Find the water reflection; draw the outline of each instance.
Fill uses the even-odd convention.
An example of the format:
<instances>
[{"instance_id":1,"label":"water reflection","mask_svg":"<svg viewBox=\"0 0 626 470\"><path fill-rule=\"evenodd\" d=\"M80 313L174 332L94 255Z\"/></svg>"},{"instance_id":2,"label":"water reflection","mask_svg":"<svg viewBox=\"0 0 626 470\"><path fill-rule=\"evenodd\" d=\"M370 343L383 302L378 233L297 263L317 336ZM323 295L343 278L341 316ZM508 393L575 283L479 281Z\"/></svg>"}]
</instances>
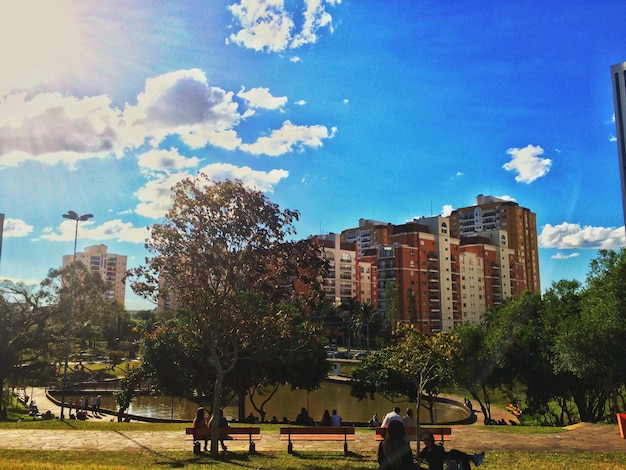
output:
<instances>
[{"instance_id":1,"label":"water reflection","mask_svg":"<svg viewBox=\"0 0 626 470\"><path fill-rule=\"evenodd\" d=\"M390 401L381 396L377 395L374 400L365 400L359 401L350 395L350 386L345 384L328 382L323 382L320 389L309 393L299 390L292 391L288 386L280 389L265 407L267 412L266 419L270 420L275 415L280 421L284 416L293 421L303 406L309 409L311 417L319 421L325 409L332 410L337 409L339 415L346 421L367 422L375 412L381 417L396 406L400 406L403 411L408 407L415 407L410 402L396 403ZM165 397L138 396L133 401L128 411L131 414L156 418L193 420L197 404L184 399ZM464 419L467 415L462 407L444 404L437 404L435 417L437 422L450 422ZM235 419L238 413L237 403L233 402L225 408L225 414L229 420ZM114 396L109 395L102 395L104 409L116 409ZM427 410L422 409L420 416L421 422L427 423L431 420ZM258 413L253 409L249 401L246 402L246 413L252 412L259 417ZM74 401L81 396L68 396Z\"/></svg>"}]
</instances>

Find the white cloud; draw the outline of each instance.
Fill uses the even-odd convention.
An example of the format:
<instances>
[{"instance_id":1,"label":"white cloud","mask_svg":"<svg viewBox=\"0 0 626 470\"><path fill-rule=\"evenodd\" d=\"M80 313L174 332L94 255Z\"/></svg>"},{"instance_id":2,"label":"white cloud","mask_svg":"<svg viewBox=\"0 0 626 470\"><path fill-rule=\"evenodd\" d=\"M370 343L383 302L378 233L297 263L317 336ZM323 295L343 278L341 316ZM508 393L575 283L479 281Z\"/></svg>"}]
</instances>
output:
<instances>
[{"instance_id":1,"label":"white cloud","mask_svg":"<svg viewBox=\"0 0 626 470\"><path fill-rule=\"evenodd\" d=\"M302 60L301 58L297 56L294 56L289 59L290 62L295 63L302 62Z\"/></svg>"},{"instance_id":2,"label":"white cloud","mask_svg":"<svg viewBox=\"0 0 626 470\"><path fill-rule=\"evenodd\" d=\"M303 106L307 104L305 100L298 100L293 103L299 106Z\"/></svg>"},{"instance_id":3,"label":"white cloud","mask_svg":"<svg viewBox=\"0 0 626 470\"><path fill-rule=\"evenodd\" d=\"M142 168L155 171L165 171L169 172L186 168L192 168L198 166L200 160L196 157L187 158L179 154L178 150L174 147L169 150L154 149L147 152L143 153L138 156L138 165Z\"/></svg>"},{"instance_id":4,"label":"white cloud","mask_svg":"<svg viewBox=\"0 0 626 470\"><path fill-rule=\"evenodd\" d=\"M112 105L111 99L104 95L80 99L55 93L42 93L34 96L18 93L0 97L0 168L18 165L28 160L49 164L64 163L73 169L77 161L94 158L120 157L147 144L156 150L167 136L178 136L184 145L192 149L203 148L209 145L228 150L244 149L249 152L277 155L307 146L319 147L322 139L333 136L324 126L294 126L286 120L281 129L271 130L272 137L261 137L256 143L243 145L236 128L246 119L254 116L255 108L283 109L289 98L272 96L267 88L240 89L239 95L249 107L241 115L233 92L209 86L204 72L198 69L173 71L145 81L145 88L138 96L136 105L127 104L121 111ZM171 149L169 154L163 150L158 153L147 153L139 157L139 164L145 169L179 169L197 166L199 160L174 154L178 150Z\"/></svg>"},{"instance_id":5,"label":"white cloud","mask_svg":"<svg viewBox=\"0 0 626 470\"><path fill-rule=\"evenodd\" d=\"M233 180L236 179L240 180L248 187L265 192L272 192L275 185L283 179L288 177L288 171L280 169L275 169L268 172L254 170L246 166L240 167L224 163L216 163L204 167L199 171L215 181Z\"/></svg>"},{"instance_id":6,"label":"white cloud","mask_svg":"<svg viewBox=\"0 0 626 470\"><path fill-rule=\"evenodd\" d=\"M325 2L322 0L305 0L306 8L304 12L304 23L301 30L294 38L291 45L293 49L308 44L312 44L317 42L317 32L324 27L328 27L331 33L333 32L332 17L325 9ZM334 2L329 3L334 4Z\"/></svg>"},{"instance_id":7,"label":"white cloud","mask_svg":"<svg viewBox=\"0 0 626 470\"><path fill-rule=\"evenodd\" d=\"M120 152L124 144L124 129L119 110L113 107L109 98L105 96L88 97L80 99L55 93L45 93L29 97L24 92L0 97L0 167L15 166L26 160L33 160L49 163L63 162L71 166L78 160L96 157L102 157Z\"/></svg>"},{"instance_id":8,"label":"white cloud","mask_svg":"<svg viewBox=\"0 0 626 470\"><path fill-rule=\"evenodd\" d=\"M290 121L285 121L281 129L274 130L269 137L260 137L254 144L242 144L241 149L256 155L263 154L270 156L276 156L296 150L302 151L306 147L311 147L316 148L323 145L323 139L333 138L336 132L336 128L332 128L330 132L325 126L318 125L312 126L300 126L292 124Z\"/></svg>"},{"instance_id":9,"label":"white cloud","mask_svg":"<svg viewBox=\"0 0 626 470\"><path fill-rule=\"evenodd\" d=\"M253 88L246 92L243 86L242 89L237 94L237 96L247 101L250 106L254 108L261 108L273 110L284 107L288 100L286 96L280 97L275 97L271 95L268 88Z\"/></svg>"},{"instance_id":10,"label":"white cloud","mask_svg":"<svg viewBox=\"0 0 626 470\"><path fill-rule=\"evenodd\" d=\"M185 172L164 175L162 174L157 175L153 180L149 181L142 187L137 190L135 194L140 202L135 210L137 214L154 219L162 218L171 206L171 188L180 181L190 175Z\"/></svg>"},{"instance_id":11,"label":"white cloud","mask_svg":"<svg viewBox=\"0 0 626 470\"><path fill-rule=\"evenodd\" d=\"M538 146L529 145L524 148L511 148L506 151L512 157L511 161L503 165L503 168L508 171L513 171L518 173L514 180L528 184L547 174L552 163L550 159L538 158L545 152L542 148Z\"/></svg>"},{"instance_id":12,"label":"white cloud","mask_svg":"<svg viewBox=\"0 0 626 470\"><path fill-rule=\"evenodd\" d=\"M237 3L233 4L228 7L231 12L241 27L237 32L230 35L227 41L257 51L278 52L299 47L317 42L319 31L324 28L333 31L331 15L326 10L327 6L334 6L341 3L341 0L303 0L296 2L291 11L285 6L284 0L241 0ZM298 17L298 26L293 19L302 11L302 18Z\"/></svg>"},{"instance_id":13,"label":"white cloud","mask_svg":"<svg viewBox=\"0 0 626 470\"><path fill-rule=\"evenodd\" d=\"M118 219L108 221L101 225L97 225L92 219L78 223L78 235L81 240L93 240L100 242L103 240L114 240L120 242L143 243L149 235L147 228L139 228L133 227L132 223L124 222ZM76 233L76 222L69 220L64 220L60 224L57 230L49 228L44 229L44 234L39 238L51 241L73 241Z\"/></svg>"},{"instance_id":14,"label":"white cloud","mask_svg":"<svg viewBox=\"0 0 626 470\"><path fill-rule=\"evenodd\" d=\"M545 248L574 249L598 249L602 248L611 249L617 249L626 246L626 235L624 227L616 228L597 227L587 226L582 227L578 224L564 223L557 225L546 224L543 228L538 238L540 247Z\"/></svg>"},{"instance_id":15,"label":"white cloud","mask_svg":"<svg viewBox=\"0 0 626 470\"><path fill-rule=\"evenodd\" d=\"M191 175L186 172L182 171L174 174L156 174L154 178L138 190L135 194L140 202L135 210L137 214L154 219L158 219L164 216L171 206L172 189L177 183ZM246 166L240 167L225 163L214 163L201 168L197 173L203 173L213 180L218 181L238 179L244 182L249 187L266 192L273 192L274 186L281 180L288 177L289 173L281 169L277 169L267 172L254 170Z\"/></svg>"},{"instance_id":16,"label":"white cloud","mask_svg":"<svg viewBox=\"0 0 626 470\"><path fill-rule=\"evenodd\" d=\"M34 227L19 219L9 218L5 218L4 223L4 229L3 234L5 238L14 237L24 237L31 233Z\"/></svg>"},{"instance_id":17,"label":"white cloud","mask_svg":"<svg viewBox=\"0 0 626 470\"><path fill-rule=\"evenodd\" d=\"M85 231L81 236L83 238L91 238L95 240L114 240L119 242L144 243L149 236L149 232L147 227L133 227L132 223L128 222L123 222L119 219L114 219L94 228L94 229Z\"/></svg>"},{"instance_id":18,"label":"white cloud","mask_svg":"<svg viewBox=\"0 0 626 470\"><path fill-rule=\"evenodd\" d=\"M499 199L506 201L516 202L516 200L514 197L507 195L503 195L499 196L495 196Z\"/></svg>"},{"instance_id":19,"label":"white cloud","mask_svg":"<svg viewBox=\"0 0 626 470\"><path fill-rule=\"evenodd\" d=\"M153 145L158 145L167 135L179 135L184 142L193 148L203 147L209 143L229 149L234 149L240 142L233 129L241 120L237 103L233 101L234 94L217 87L208 86L205 73L198 69L172 72L147 80L144 91L139 95L136 106L128 106L123 114L129 124L136 146L147 136L153 137Z\"/></svg>"},{"instance_id":20,"label":"white cloud","mask_svg":"<svg viewBox=\"0 0 626 470\"><path fill-rule=\"evenodd\" d=\"M454 209L452 205L444 205L442 209L441 215L445 217L449 217L451 213Z\"/></svg>"},{"instance_id":21,"label":"white cloud","mask_svg":"<svg viewBox=\"0 0 626 470\"><path fill-rule=\"evenodd\" d=\"M558 253L552 256L551 255L551 259L561 260L574 258L579 257L579 253L572 253L567 255L560 253Z\"/></svg>"}]
</instances>

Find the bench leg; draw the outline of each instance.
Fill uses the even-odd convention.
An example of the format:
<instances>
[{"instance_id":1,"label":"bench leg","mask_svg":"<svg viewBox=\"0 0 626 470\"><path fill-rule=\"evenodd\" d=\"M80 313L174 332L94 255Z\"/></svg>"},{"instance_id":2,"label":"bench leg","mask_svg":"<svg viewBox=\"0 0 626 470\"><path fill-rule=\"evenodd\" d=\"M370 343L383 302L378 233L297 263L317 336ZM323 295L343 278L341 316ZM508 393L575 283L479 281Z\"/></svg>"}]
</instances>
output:
<instances>
[{"instance_id":1,"label":"bench leg","mask_svg":"<svg viewBox=\"0 0 626 470\"><path fill-rule=\"evenodd\" d=\"M344 442L344 455L348 455L348 446L347 442Z\"/></svg>"},{"instance_id":2,"label":"bench leg","mask_svg":"<svg viewBox=\"0 0 626 470\"><path fill-rule=\"evenodd\" d=\"M288 446L288 454L292 454L294 453L293 450L293 445L291 441L289 441Z\"/></svg>"},{"instance_id":3,"label":"bench leg","mask_svg":"<svg viewBox=\"0 0 626 470\"><path fill-rule=\"evenodd\" d=\"M255 443L251 441L250 440L249 447L249 452L250 454L254 454L256 451Z\"/></svg>"}]
</instances>

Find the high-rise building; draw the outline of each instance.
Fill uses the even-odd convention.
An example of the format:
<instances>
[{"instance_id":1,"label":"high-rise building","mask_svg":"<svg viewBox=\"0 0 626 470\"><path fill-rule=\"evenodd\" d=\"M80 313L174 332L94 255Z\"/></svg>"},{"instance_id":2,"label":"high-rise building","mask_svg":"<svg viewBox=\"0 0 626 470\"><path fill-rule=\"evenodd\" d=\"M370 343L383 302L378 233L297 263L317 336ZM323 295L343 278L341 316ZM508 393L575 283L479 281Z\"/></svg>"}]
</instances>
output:
<instances>
[{"instance_id":1,"label":"high-rise building","mask_svg":"<svg viewBox=\"0 0 626 470\"><path fill-rule=\"evenodd\" d=\"M355 247L354 243L342 243L340 239L340 234L329 234L316 236L324 248L323 258L328 262L329 270L327 277L325 278L323 287L326 298L330 300L336 306L349 302L352 299L357 297L357 268Z\"/></svg>"},{"instance_id":2,"label":"high-rise building","mask_svg":"<svg viewBox=\"0 0 626 470\"><path fill-rule=\"evenodd\" d=\"M115 300L123 305L125 301L125 282L124 278L127 268L127 256L109 253L106 245L102 244L84 248L85 252L76 252L76 262L82 262L88 269L99 273L104 281L110 284L111 289L105 293L105 300ZM63 268L72 265L74 259L74 255L63 255Z\"/></svg>"},{"instance_id":3,"label":"high-rise building","mask_svg":"<svg viewBox=\"0 0 626 470\"><path fill-rule=\"evenodd\" d=\"M358 262L361 266L370 265L371 300L390 327L397 322L412 323L425 333L449 331L462 324L479 322L483 314L490 308L500 306L508 298L521 294L525 285L523 270L515 261L515 251L508 247L508 235L506 231L494 232L493 236L456 238L450 235L450 218L437 216L417 219L401 225L385 225L387 233L381 237L389 242L368 247L359 257ZM362 300L358 295L365 290L361 288L357 293L357 300Z\"/></svg>"},{"instance_id":4,"label":"high-rise building","mask_svg":"<svg viewBox=\"0 0 626 470\"><path fill-rule=\"evenodd\" d=\"M611 71L613 87L615 116L617 144L618 148L619 168L621 181L622 195L622 199L625 224L626 222L626 62L611 66Z\"/></svg>"},{"instance_id":5,"label":"high-rise building","mask_svg":"<svg viewBox=\"0 0 626 470\"><path fill-rule=\"evenodd\" d=\"M514 249L515 255L513 265L516 270L518 264L522 266L524 284L517 289L535 292L540 292L539 252L536 221L536 214L514 202L491 196L478 195L474 206L467 207L454 210L450 216L450 236L461 238L477 236L487 237L493 241L494 237L501 239L498 231L506 231L509 237L505 238L508 248ZM501 240L494 242L500 246Z\"/></svg>"},{"instance_id":6,"label":"high-rise building","mask_svg":"<svg viewBox=\"0 0 626 470\"><path fill-rule=\"evenodd\" d=\"M358 227L343 230L341 234L341 241L347 243L355 243L359 254L362 255L368 248L377 246L383 244L389 243L389 236L392 225L389 223L360 218Z\"/></svg>"}]
</instances>

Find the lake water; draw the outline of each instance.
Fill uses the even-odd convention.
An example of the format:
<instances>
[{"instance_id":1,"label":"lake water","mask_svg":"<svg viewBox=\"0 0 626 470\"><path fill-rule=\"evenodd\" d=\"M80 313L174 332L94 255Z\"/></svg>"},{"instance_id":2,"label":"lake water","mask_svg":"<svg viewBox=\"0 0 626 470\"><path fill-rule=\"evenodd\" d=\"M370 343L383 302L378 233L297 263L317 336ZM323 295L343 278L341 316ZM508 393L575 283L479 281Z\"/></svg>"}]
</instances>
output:
<instances>
[{"instance_id":1,"label":"lake water","mask_svg":"<svg viewBox=\"0 0 626 470\"><path fill-rule=\"evenodd\" d=\"M414 408L415 404L407 402L394 403L377 394L374 400L366 399L360 401L350 395L350 385L331 382L323 382L320 389L309 393L301 390L292 391L289 387L282 387L265 406L267 421L275 416L280 420L284 417L294 421L302 406L307 408L311 417L318 422L321 418L324 411L336 409L344 421L367 422L375 412L381 418L396 406L400 406L403 411L408 407ZM198 405L188 400L161 396L155 397L142 395L134 399L128 412L137 415L158 418L192 420ZM460 406L438 403L436 407L436 422L450 422L464 419L467 415L464 409ZM232 403L224 408L226 417L230 420L236 419L238 412L237 403ZM112 395L103 395L102 407L111 410L117 409ZM431 420L428 411L422 409L420 419L422 423L427 423ZM246 405L246 414L251 412L260 417L248 401ZM69 395L67 399L75 400L80 397Z\"/></svg>"}]
</instances>

